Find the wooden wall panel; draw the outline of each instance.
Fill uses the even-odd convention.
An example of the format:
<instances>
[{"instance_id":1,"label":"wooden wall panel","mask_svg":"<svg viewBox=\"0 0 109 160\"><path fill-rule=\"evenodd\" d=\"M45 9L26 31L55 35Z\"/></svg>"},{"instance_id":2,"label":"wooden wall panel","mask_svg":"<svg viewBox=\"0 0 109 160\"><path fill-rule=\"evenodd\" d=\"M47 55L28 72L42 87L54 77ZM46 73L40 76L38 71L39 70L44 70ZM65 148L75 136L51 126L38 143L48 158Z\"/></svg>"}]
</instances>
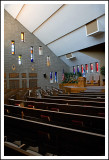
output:
<instances>
[{"instance_id":1,"label":"wooden wall panel","mask_svg":"<svg viewBox=\"0 0 109 160\"><path fill-rule=\"evenodd\" d=\"M37 77L37 73L29 73L29 78L36 78Z\"/></svg>"},{"instance_id":2,"label":"wooden wall panel","mask_svg":"<svg viewBox=\"0 0 109 160\"><path fill-rule=\"evenodd\" d=\"M6 73L4 73L4 79L6 79Z\"/></svg>"},{"instance_id":3,"label":"wooden wall panel","mask_svg":"<svg viewBox=\"0 0 109 160\"><path fill-rule=\"evenodd\" d=\"M29 82L29 88L32 88L37 87L37 79L30 79Z\"/></svg>"},{"instance_id":4,"label":"wooden wall panel","mask_svg":"<svg viewBox=\"0 0 109 160\"><path fill-rule=\"evenodd\" d=\"M26 78L26 73L22 73L22 78Z\"/></svg>"},{"instance_id":5,"label":"wooden wall panel","mask_svg":"<svg viewBox=\"0 0 109 160\"><path fill-rule=\"evenodd\" d=\"M8 81L4 80L4 89L7 89L7 82Z\"/></svg>"},{"instance_id":6,"label":"wooden wall panel","mask_svg":"<svg viewBox=\"0 0 109 160\"><path fill-rule=\"evenodd\" d=\"M19 88L19 80L9 80L9 87L10 89L14 89Z\"/></svg>"},{"instance_id":7,"label":"wooden wall panel","mask_svg":"<svg viewBox=\"0 0 109 160\"><path fill-rule=\"evenodd\" d=\"M19 78L19 73L9 73L9 78Z\"/></svg>"},{"instance_id":8,"label":"wooden wall panel","mask_svg":"<svg viewBox=\"0 0 109 160\"><path fill-rule=\"evenodd\" d=\"M27 88L27 81L28 80L24 79L22 81L22 88Z\"/></svg>"}]
</instances>

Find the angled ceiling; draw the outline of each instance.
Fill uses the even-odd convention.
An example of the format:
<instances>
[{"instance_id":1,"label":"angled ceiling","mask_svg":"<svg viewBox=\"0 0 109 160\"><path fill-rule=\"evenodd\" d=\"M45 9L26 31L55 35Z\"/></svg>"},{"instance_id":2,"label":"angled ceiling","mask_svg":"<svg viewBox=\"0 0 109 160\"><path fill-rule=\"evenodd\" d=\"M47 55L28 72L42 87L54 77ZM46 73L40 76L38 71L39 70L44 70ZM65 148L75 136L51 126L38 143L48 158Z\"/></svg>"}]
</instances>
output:
<instances>
[{"instance_id":1,"label":"angled ceiling","mask_svg":"<svg viewBox=\"0 0 109 160\"><path fill-rule=\"evenodd\" d=\"M89 42L87 42L88 40L86 36L85 29L85 24L95 19L99 19L100 23L104 26L104 21L102 17L105 13L105 5L103 4L5 4L4 6L5 10L21 23L21 24L38 38L53 51L55 55L60 56L64 55L70 52L73 52L78 50L76 47L78 43L78 42L82 44L78 49L82 49L90 46L95 44L96 45L95 39L93 39L93 37L89 38ZM96 43L101 43L104 41L104 37L100 37L102 38ZM80 34L78 35L77 30Z\"/></svg>"}]
</instances>

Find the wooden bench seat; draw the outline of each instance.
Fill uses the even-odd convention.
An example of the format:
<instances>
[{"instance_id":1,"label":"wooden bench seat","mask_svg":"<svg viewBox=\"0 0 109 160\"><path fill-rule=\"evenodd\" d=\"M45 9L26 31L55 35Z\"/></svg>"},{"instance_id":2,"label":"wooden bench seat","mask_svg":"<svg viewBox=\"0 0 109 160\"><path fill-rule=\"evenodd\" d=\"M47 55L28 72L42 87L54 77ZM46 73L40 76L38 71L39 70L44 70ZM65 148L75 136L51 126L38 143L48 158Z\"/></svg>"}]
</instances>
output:
<instances>
[{"instance_id":1,"label":"wooden bench seat","mask_svg":"<svg viewBox=\"0 0 109 160\"><path fill-rule=\"evenodd\" d=\"M10 104L13 105L14 105L19 102L19 103L23 104L22 103L24 104L20 106L27 107L29 105L33 105L34 107L34 108L38 109L49 110L53 110L53 108L59 112L75 113L89 115L100 116L99 113L103 113L100 115L103 116L105 115L105 109L104 107L88 106L76 105L60 104L55 103L39 102L31 101L13 100L10 99ZM7 109L6 112L9 112Z\"/></svg>"},{"instance_id":2,"label":"wooden bench seat","mask_svg":"<svg viewBox=\"0 0 109 160\"><path fill-rule=\"evenodd\" d=\"M92 101L105 102L105 98L99 98L101 97L95 98L85 97L81 97L77 96L79 97L73 97L72 95L72 97L68 95L64 96L53 96L45 95L44 98L48 98L57 99L64 99L75 100L79 100L90 101L91 100Z\"/></svg>"},{"instance_id":3,"label":"wooden bench seat","mask_svg":"<svg viewBox=\"0 0 109 160\"><path fill-rule=\"evenodd\" d=\"M73 94L74 93L70 94L58 94L58 96L65 96L78 97L79 96L80 97L84 97L97 98L105 98L105 94L85 94L77 93Z\"/></svg>"},{"instance_id":4,"label":"wooden bench seat","mask_svg":"<svg viewBox=\"0 0 109 160\"><path fill-rule=\"evenodd\" d=\"M81 128L83 130L92 130L93 132L104 133L105 123L105 118L96 116L85 115L81 114L68 113L62 112L58 112L47 110L31 109L24 107L15 106L9 105L5 105L5 109L8 109L10 111L8 115L16 116L21 117L22 117L22 111L24 115L23 118L30 119L32 119L37 121L37 119L41 120L45 120L43 122L51 123L52 124L56 124L69 127L71 128L75 127L76 128Z\"/></svg>"},{"instance_id":5,"label":"wooden bench seat","mask_svg":"<svg viewBox=\"0 0 109 160\"><path fill-rule=\"evenodd\" d=\"M58 154L59 153L66 155L72 154L72 156L76 154L77 157L78 155L85 156L99 156L104 154L105 153L104 148L105 150L105 137L103 134L99 134L91 132L83 131L81 130L64 127L51 124L48 124L40 122L33 121L25 119L23 119L11 116L5 115L4 121L5 129L5 135L8 134L6 128L8 127L9 129L9 126L14 133L14 130L19 130L20 133L26 136L23 138L31 137L35 142L36 138L40 143L40 145L44 145L42 144L54 146L58 150ZM38 130L49 132L51 138L50 142L48 142L40 141L43 139L37 139L37 134L36 134ZM67 152L69 149L70 153ZM75 152L73 153L72 151L74 150ZM55 154L59 155L56 153L55 153Z\"/></svg>"},{"instance_id":6,"label":"wooden bench seat","mask_svg":"<svg viewBox=\"0 0 109 160\"><path fill-rule=\"evenodd\" d=\"M80 100L76 100L62 99L52 99L52 97L50 98L43 98L39 99L34 97L27 97L28 102L29 101L33 101L40 102L40 101L45 102L54 103L65 104L80 105L94 106L105 107L105 102L101 102L91 101Z\"/></svg>"}]
</instances>

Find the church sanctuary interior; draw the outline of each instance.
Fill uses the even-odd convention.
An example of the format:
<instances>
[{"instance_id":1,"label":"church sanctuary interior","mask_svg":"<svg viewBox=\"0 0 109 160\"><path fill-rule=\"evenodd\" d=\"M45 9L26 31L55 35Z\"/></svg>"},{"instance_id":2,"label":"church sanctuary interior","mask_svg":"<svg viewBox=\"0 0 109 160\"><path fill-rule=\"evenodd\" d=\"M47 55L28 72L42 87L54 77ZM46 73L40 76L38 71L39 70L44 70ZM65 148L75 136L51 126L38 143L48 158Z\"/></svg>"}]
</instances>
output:
<instances>
[{"instance_id":1,"label":"church sanctuary interior","mask_svg":"<svg viewBox=\"0 0 109 160\"><path fill-rule=\"evenodd\" d=\"M17 4L4 4L4 85L4 156L85 156L105 156L105 92L105 54L106 50L105 45L105 4L34 4L22 4L25 2Z\"/></svg>"}]
</instances>

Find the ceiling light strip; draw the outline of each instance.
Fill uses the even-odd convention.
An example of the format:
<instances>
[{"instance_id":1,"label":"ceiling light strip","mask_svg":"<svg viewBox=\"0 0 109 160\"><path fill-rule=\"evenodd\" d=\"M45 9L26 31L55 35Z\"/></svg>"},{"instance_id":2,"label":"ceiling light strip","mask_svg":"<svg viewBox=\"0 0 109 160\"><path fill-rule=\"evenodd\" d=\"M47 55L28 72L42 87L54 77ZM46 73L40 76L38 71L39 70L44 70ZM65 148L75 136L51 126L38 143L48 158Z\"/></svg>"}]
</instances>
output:
<instances>
[{"instance_id":1,"label":"ceiling light strip","mask_svg":"<svg viewBox=\"0 0 109 160\"><path fill-rule=\"evenodd\" d=\"M59 8L49 17L42 23L31 33L35 34L33 33L37 30L45 23L53 16L55 15L53 14L55 14L67 4L64 4Z\"/></svg>"},{"instance_id":2,"label":"ceiling light strip","mask_svg":"<svg viewBox=\"0 0 109 160\"><path fill-rule=\"evenodd\" d=\"M23 9L26 4L24 4L17 15L16 18L17 19Z\"/></svg>"}]
</instances>

